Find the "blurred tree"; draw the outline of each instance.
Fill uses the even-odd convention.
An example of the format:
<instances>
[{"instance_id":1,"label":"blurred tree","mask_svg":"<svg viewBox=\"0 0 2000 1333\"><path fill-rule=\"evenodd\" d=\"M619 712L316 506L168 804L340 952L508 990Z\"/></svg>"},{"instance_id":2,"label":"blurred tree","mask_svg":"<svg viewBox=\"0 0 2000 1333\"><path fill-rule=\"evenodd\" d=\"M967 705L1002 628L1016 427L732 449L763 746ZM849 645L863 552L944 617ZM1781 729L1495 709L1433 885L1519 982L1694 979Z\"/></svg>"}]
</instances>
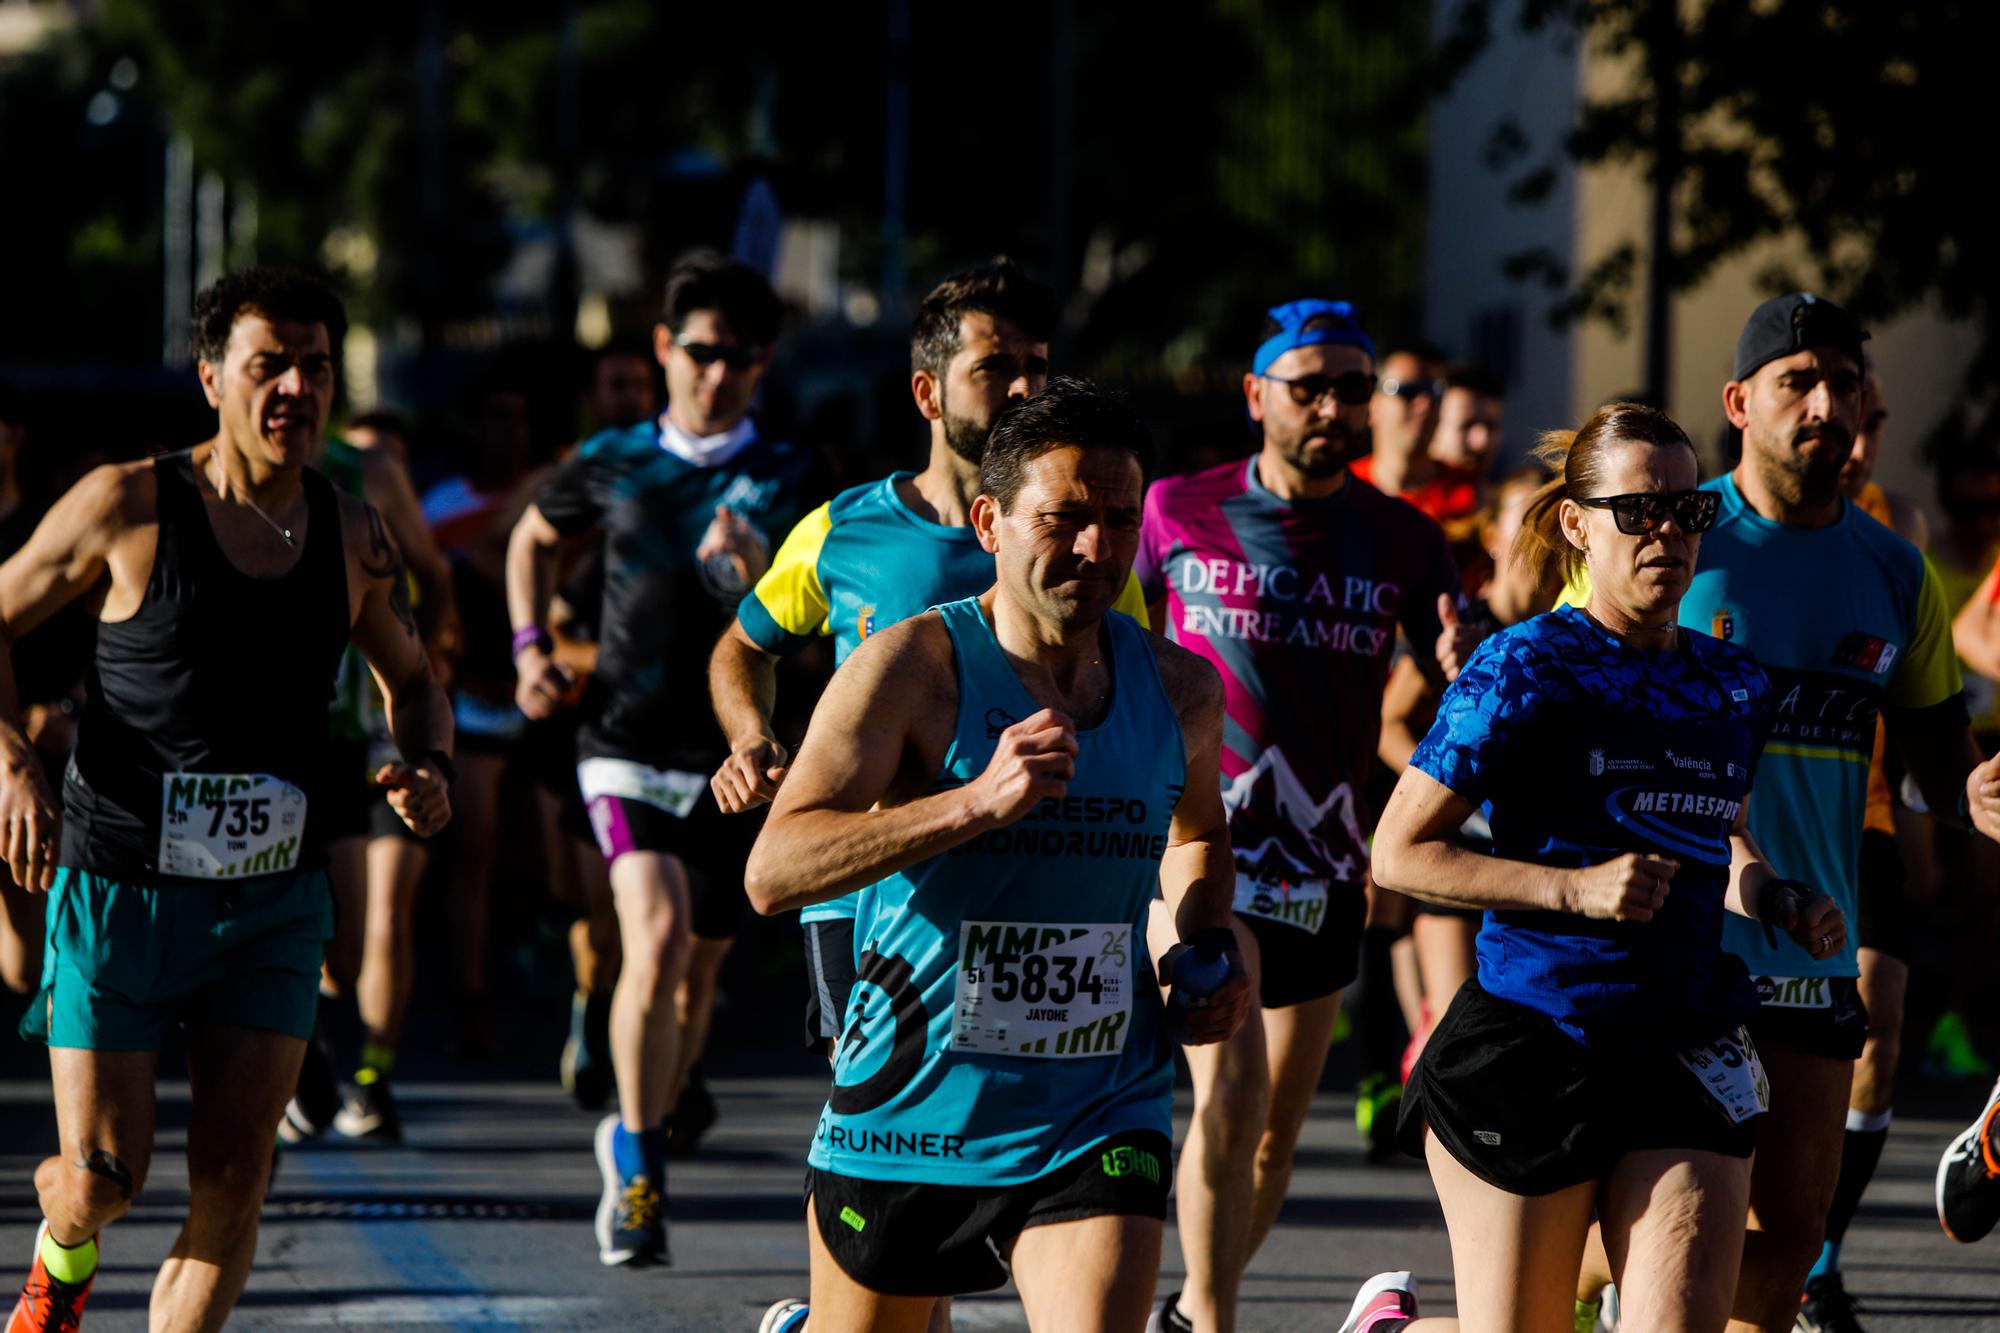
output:
<instances>
[{"instance_id":1,"label":"blurred tree","mask_svg":"<svg viewBox=\"0 0 2000 1333\"><path fill-rule=\"evenodd\" d=\"M1947 315L1977 320L1984 333L1966 388L1980 394L2000 386L2000 254L1988 243L1989 209L1977 162L1980 126L1991 121L1984 83L2000 27L2000 8L1980 0L1699 0L1519 0L1519 21L1530 30L1551 29L1633 66L1634 78L1619 95L1585 101L1558 158L1529 160L1519 128L1502 121L1492 137L1492 158L1516 173L1516 199L1532 203L1545 195L1566 163L1638 162L1656 179L1663 150L1672 169L1673 244L1663 257L1666 279L1675 290L1693 287L1722 261L1768 238L1797 238L1808 259L1803 269L1777 265L1762 276L1773 291L1813 286L1873 320L1934 300ZM1637 254L1623 250L1576 274L1548 251L1514 256L1514 270L1565 292L1555 315L1620 321L1643 295ZM1491 0L1468 0L1456 17L1461 29L1476 32L1492 21ZM1672 78L1667 123L1659 115L1662 71Z\"/></svg>"}]
</instances>

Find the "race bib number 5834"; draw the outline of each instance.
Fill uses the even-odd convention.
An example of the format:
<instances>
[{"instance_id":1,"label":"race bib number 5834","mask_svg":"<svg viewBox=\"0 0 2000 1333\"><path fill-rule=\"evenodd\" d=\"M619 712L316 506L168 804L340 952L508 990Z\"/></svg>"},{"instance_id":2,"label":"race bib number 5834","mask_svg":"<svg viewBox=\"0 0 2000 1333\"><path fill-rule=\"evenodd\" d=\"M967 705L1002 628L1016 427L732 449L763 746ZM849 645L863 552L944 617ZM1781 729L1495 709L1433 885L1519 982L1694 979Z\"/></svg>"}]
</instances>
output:
<instances>
[{"instance_id":1,"label":"race bib number 5834","mask_svg":"<svg viewBox=\"0 0 2000 1333\"><path fill-rule=\"evenodd\" d=\"M966 921L962 925L955 992L952 1050L1045 1058L1083 1058L1119 1054L1128 1032L1133 995L1132 930L1131 924L1052 924Z\"/></svg>"},{"instance_id":2,"label":"race bib number 5834","mask_svg":"<svg viewBox=\"0 0 2000 1333\"><path fill-rule=\"evenodd\" d=\"M164 874L209 879L237 878L292 870L298 866L306 818L306 795L299 788L274 776L258 774L165 774L157 870Z\"/></svg>"}]
</instances>

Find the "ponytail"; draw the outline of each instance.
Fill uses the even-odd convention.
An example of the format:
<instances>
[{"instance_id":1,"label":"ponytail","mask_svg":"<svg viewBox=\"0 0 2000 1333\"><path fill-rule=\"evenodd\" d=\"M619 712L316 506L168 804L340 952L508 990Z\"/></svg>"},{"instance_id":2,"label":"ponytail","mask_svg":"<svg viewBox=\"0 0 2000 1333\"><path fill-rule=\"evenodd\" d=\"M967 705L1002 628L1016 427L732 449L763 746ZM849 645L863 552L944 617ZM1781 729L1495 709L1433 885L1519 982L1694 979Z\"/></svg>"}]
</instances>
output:
<instances>
[{"instance_id":1,"label":"ponytail","mask_svg":"<svg viewBox=\"0 0 2000 1333\"><path fill-rule=\"evenodd\" d=\"M1569 542L1560 525L1561 504L1569 495L1565 466L1577 434L1567 430L1544 432L1530 454L1553 474L1536 492L1525 510L1511 555L1532 577L1532 587L1569 584L1582 565L1582 553Z\"/></svg>"}]
</instances>

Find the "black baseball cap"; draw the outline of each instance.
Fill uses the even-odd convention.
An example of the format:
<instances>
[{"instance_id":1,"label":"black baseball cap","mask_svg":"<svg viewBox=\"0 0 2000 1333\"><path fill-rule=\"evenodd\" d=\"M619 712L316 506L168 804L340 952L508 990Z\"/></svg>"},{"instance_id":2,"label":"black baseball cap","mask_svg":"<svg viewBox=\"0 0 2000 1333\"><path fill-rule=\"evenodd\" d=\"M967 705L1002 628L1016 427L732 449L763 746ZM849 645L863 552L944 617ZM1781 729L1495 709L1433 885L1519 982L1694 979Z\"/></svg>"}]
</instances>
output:
<instances>
[{"instance_id":1,"label":"black baseball cap","mask_svg":"<svg viewBox=\"0 0 2000 1333\"><path fill-rule=\"evenodd\" d=\"M1846 310L1811 293L1796 292L1768 300L1753 311L1743 328L1736 346L1733 379L1744 381L1769 362L1816 346L1833 348L1849 354L1858 370L1865 368L1862 344L1871 337Z\"/></svg>"}]
</instances>

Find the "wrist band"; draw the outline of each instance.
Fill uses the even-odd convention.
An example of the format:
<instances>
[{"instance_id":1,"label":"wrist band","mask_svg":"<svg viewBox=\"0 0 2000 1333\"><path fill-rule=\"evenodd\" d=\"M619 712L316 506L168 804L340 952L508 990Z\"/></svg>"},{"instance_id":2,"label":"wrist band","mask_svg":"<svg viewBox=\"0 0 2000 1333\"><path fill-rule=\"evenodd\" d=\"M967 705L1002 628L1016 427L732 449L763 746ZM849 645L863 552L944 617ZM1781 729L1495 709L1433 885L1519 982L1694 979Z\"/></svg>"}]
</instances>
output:
<instances>
[{"instance_id":1,"label":"wrist band","mask_svg":"<svg viewBox=\"0 0 2000 1333\"><path fill-rule=\"evenodd\" d=\"M1772 877L1765 882L1756 905L1759 919L1762 924L1768 945L1777 948L1777 933L1770 915L1769 906L1775 891L1788 888L1800 891L1807 901L1818 896L1817 891L1804 882L1795 879Z\"/></svg>"},{"instance_id":2,"label":"wrist band","mask_svg":"<svg viewBox=\"0 0 2000 1333\"><path fill-rule=\"evenodd\" d=\"M1198 953L1202 951L1204 945L1211 947L1217 954L1239 949L1239 943L1232 929L1221 927L1210 927L1199 930L1186 942L1189 947Z\"/></svg>"},{"instance_id":3,"label":"wrist band","mask_svg":"<svg viewBox=\"0 0 2000 1333\"><path fill-rule=\"evenodd\" d=\"M512 634L511 657L516 658L531 645L546 653L554 647L552 638L546 629L538 625L527 625L515 629Z\"/></svg>"},{"instance_id":4,"label":"wrist band","mask_svg":"<svg viewBox=\"0 0 2000 1333\"><path fill-rule=\"evenodd\" d=\"M450 756L441 750L435 748L425 752L419 762L434 769L444 777L448 785L455 783L457 773Z\"/></svg>"}]
</instances>

